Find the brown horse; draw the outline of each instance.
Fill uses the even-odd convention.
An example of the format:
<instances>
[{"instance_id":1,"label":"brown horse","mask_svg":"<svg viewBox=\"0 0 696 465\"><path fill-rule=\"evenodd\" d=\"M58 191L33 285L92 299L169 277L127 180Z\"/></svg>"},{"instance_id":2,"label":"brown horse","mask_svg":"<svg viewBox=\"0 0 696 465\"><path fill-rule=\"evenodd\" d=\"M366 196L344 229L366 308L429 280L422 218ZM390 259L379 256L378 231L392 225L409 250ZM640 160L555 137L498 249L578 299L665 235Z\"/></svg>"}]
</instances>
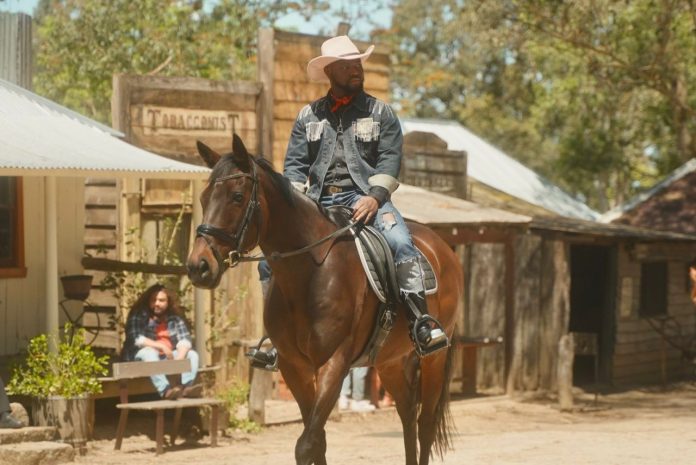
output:
<instances>
[{"instance_id":1,"label":"brown horse","mask_svg":"<svg viewBox=\"0 0 696 465\"><path fill-rule=\"evenodd\" d=\"M196 286L210 288L217 287L225 270L258 245L269 260L274 276L264 307L265 327L279 353L279 368L301 411L305 429L295 445L296 464L326 464L325 424L338 399L342 382L354 360L361 354L373 327L379 302L369 285L350 234L344 234L301 253L280 258L314 243L339 229L317 203L297 191L264 159L250 157L240 139L235 134L232 153L222 157L199 142L199 152L213 170L201 198L204 219L187 262L189 277ZM406 465L428 465L433 447L440 456L450 447L449 392L451 348L420 359L415 353L407 331L406 309L399 307L397 321L375 363L384 386L393 396L403 427ZM416 245L427 256L437 276L439 288L436 294L428 297L429 312L438 319L451 339L457 305L462 297L463 274L456 255L438 235L422 225L409 224Z\"/></svg>"}]
</instances>

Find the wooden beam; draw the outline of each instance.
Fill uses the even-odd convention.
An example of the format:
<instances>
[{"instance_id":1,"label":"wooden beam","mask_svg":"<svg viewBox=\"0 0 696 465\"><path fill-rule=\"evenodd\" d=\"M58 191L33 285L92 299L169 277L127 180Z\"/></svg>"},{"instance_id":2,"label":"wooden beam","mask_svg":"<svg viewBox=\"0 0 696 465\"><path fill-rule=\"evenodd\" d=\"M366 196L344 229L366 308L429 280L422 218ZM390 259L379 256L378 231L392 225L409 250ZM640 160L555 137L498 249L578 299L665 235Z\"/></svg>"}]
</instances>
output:
<instances>
[{"instance_id":1,"label":"wooden beam","mask_svg":"<svg viewBox=\"0 0 696 465\"><path fill-rule=\"evenodd\" d=\"M505 284L505 334L504 338L505 350L505 373L504 377L507 393L511 392L511 382L510 375L512 362L514 354L515 318L515 291L515 239L511 235L505 243L505 276L504 280Z\"/></svg>"},{"instance_id":2,"label":"wooden beam","mask_svg":"<svg viewBox=\"0 0 696 465\"><path fill-rule=\"evenodd\" d=\"M82 265L86 270L109 271L131 271L164 275L183 275L187 274L186 266L180 265L165 265L145 263L128 262L117 260L89 257L83 257L81 261Z\"/></svg>"}]
</instances>

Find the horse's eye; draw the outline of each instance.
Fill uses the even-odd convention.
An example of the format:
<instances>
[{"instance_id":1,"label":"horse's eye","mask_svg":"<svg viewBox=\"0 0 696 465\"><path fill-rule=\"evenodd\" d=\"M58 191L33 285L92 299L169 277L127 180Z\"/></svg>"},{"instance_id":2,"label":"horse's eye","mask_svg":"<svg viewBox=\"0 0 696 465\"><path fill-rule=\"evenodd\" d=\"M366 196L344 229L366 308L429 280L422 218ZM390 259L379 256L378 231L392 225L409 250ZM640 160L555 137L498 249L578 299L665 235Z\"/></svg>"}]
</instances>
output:
<instances>
[{"instance_id":1,"label":"horse's eye","mask_svg":"<svg viewBox=\"0 0 696 465\"><path fill-rule=\"evenodd\" d=\"M233 202L240 203L243 199L244 197L242 193L240 192L235 192L231 194L231 199Z\"/></svg>"}]
</instances>

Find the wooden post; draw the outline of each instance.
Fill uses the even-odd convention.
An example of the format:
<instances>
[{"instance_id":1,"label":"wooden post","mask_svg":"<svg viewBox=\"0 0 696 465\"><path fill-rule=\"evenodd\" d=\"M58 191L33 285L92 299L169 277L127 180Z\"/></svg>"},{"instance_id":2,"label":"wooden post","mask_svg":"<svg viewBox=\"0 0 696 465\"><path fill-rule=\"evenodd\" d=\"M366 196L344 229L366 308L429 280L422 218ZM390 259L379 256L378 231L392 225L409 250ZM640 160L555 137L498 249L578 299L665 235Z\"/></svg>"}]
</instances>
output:
<instances>
[{"instance_id":1,"label":"wooden post","mask_svg":"<svg viewBox=\"0 0 696 465\"><path fill-rule=\"evenodd\" d=\"M574 342L572 333L563 335L560 339L559 344L559 352L557 370L557 378L559 402L561 411L570 411L573 407L573 396L572 392L573 384L573 364L575 353Z\"/></svg>"},{"instance_id":2,"label":"wooden post","mask_svg":"<svg viewBox=\"0 0 696 465\"><path fill-rule=\"evenodd\" d=\"M44 178L45 240L46 244L45 271L45 303L46 331L49 336L59 337L59 317L58 264L57 235L57 203L56 199L57 191L57 184L55 176L47 176ZM57 340L51 340L49 346L52 351L57 351Z\"/></svg>"},{"instance_id":3,"label":"wooden post","mask_svg":"<svg viewBox=\"0 0 696 465\"><path fill-rule=\"evenodd\" d=\"M514 243L515 239L513 235L509 235L505 243L505 329L505 335L504 339L505 349L505 374L506 392L509 394L514 391L514 380L512 376L512 366L514 355L515 333L515 304L514 300L515 276L515 247Z\"/></svg>"},{"instance_id":4,"label":"wooden post","mask_svg":"<svg viewBox=\"0 0 696 465\"><path fill-rule=\"evenodd\" d=\"M269 371L256 369L252 369L250 388L248 412L249 414L249 419L260 425L266 424L265 407L265 400L269 398L273 388L273 373Z\"/></svg>"},{"instance_id":5,"label":"wooden post","mask_svg":"<svg viewBox=\"0 0 696 465\"><path fill-rule=\"evenodd\" d=\"M273 162L276 169L280 168L280 164L282 160L277 161L273 159L273 148L274 136L273 132L274 96L273 88L274 82L274 65L275 57L274 30L271 28L260 28L258 32L258 69L257 67L258 80L263 86L258 103L257 117L259 121L259 154L264 156L269 160Z\"/></svg>"}]
</instances>

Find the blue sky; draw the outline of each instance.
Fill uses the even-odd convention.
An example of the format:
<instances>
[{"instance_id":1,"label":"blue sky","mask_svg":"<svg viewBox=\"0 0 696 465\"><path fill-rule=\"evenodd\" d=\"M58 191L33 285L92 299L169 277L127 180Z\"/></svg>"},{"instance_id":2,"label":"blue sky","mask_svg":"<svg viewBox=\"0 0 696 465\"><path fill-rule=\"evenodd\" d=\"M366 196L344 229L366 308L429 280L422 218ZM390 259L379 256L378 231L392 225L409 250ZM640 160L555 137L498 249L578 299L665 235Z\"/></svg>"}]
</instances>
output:
<instances>
[{"instance_id":1,"label":"blue sky","mask_svg":"<svg viewBox=\"0 0 696 465\"><path fill-rule=\"evenodd\" d=\"M316 34L323 32L330 34L335 31L339 20L335 15L328 14L318 15L309 22L305 21L300 14L293 13L287 15L276 22L276 27L286 29L292 29L303 33ZM21 12L28 14L32 13L39 0L0 0L0 11ZM356 39L368 39L372 26L365 22L357 21L352 25L350 35ZM344 8L355 13L367 3L366 0L338 0L334 2L337 9ZM388 27L391 19L391 12L385 7L373 15L373 19L378 22L381 27ZM354 17L361 16L354 13Z\"/></svg>"}]
</instances>

